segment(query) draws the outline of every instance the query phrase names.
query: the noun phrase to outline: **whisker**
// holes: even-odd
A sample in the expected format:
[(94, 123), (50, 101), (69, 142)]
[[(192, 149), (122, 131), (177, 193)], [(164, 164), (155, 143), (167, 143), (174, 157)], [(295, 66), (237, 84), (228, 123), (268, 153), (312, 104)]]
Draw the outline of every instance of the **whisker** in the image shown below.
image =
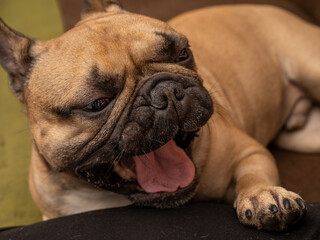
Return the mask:
[(149, 138), (149, 140), (151, 140), (155, 142), (160, 143), (161, 145), (165, 142), (163, 141), (158, 140), (151, 138)]
[(112, 169), (115, 162), (119, 162), (124, 152), (124, 150), (122, 150), (112, 162), (112, 163), (107, 171), (101, 179), (99, 180), (98, 185), (99, 186), (102, 182), (106, 180), (110, 177), (112, 173)]
[(12, 134), (15, 135), (16, 135), (28, 132), (30, 132), (30, 130), (35, 129), (37, 128), (24, 128), (26, 129), (22, 129), (17, 131)]

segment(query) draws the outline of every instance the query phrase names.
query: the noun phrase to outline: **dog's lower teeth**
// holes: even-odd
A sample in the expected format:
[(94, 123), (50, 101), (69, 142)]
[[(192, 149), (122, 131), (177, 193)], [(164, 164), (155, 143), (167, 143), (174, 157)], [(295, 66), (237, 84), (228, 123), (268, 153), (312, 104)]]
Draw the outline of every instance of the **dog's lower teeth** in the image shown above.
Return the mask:
[(114, 172), (118, 174), (121, 178), (127, 181), (131, 181), (134, 180), (128, 171), (127, 171), (117, 163), (112, 164), (114, 165)]

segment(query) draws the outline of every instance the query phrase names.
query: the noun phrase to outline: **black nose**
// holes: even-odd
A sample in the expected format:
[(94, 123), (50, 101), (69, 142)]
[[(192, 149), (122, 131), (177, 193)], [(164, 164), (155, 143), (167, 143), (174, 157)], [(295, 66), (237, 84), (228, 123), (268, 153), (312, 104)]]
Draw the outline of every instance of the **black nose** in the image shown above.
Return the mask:
[(164, 82), (160, 82), (151, 90), (150, 94), (151, 100), (151, 106), (152, 106), (157, 109), (165, 109), (169, 106), (169, 102), (173, 102), (174, 104), (179, 101), (183, 100), (183, 99), (185, 95), (182, 84), (177, 82), (169, 81), (162, 81)]

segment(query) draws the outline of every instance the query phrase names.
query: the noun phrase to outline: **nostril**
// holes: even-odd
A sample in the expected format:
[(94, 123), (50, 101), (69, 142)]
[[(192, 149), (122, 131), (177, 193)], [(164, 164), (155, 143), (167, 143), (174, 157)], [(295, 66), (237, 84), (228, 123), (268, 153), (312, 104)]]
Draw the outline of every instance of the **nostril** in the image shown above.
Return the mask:
[(185, 95), (183, 90), (181, 90), (183, 89), (178, 87), (174, 89), (174, 94), (176, 99), (178, 100), (182, 100), (184, 98), (184, 94)]
[(164, 91), (159, 90), (161, 91), (152, 91), (151, 96), (151, 104), (154, 108), (159, 109), (163, 109), (167, 108), (168, 104), (168, 98)]

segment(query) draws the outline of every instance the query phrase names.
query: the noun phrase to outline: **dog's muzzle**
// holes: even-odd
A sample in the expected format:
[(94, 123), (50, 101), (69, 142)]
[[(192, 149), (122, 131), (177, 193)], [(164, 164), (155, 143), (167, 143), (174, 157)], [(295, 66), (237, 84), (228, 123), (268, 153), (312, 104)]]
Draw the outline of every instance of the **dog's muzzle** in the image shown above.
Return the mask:
[(140, 205), (162, 205), (158, 202), (160, 194), (165, 199), (175, 199), (180, 194), (188, 196), (185, 200), (191, 197), (196, 185), (196, 170), (188, 151), (190, 144), (198, 129), (205, 124), (213, 113), (213, 104), (209, 94), (198, 79), (178, 74), (166, 73), (158, 73), (149, 78), (138, 91), (120, 118), (110, 138), (81, 165), (77, 169), (78, 175), (86, 179), (98, 187), (115, 191), (126, 195)]

